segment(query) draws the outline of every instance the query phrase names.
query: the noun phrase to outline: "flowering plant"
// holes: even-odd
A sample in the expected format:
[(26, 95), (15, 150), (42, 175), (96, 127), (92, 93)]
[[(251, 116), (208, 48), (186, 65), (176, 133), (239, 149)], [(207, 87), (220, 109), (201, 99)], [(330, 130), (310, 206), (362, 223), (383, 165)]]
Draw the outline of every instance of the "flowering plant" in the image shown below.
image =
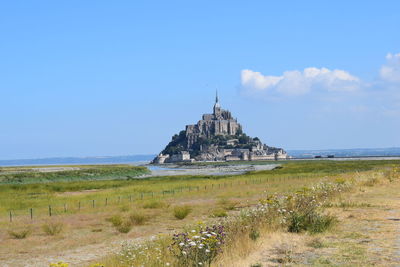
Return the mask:
[(210, 265), (212, 261), (221, 251), (221, 246), (223, 245), (225, 236), (224, 228), (221, 224), (203, 228), (201, 225), (198, 229), (194, 229), (190, 231), (179, 233), (173, 235), (173, 242), (170, 247), (170, 249), (177, 259), (179, 266), (192, 266), (194, 267)]

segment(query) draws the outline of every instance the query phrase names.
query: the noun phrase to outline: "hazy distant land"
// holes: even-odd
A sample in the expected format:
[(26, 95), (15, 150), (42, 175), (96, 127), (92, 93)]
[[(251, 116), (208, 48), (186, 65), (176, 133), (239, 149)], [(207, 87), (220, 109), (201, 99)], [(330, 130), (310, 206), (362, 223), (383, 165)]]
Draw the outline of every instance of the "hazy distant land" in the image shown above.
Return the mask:
[[(152, 160), (157, 155), (153, 154), (147, 154), (145, 155), (137, 155), (115, 156), (84, 157), (58, 157), (50, 158), (28, 159), (0, 160), (0, 166), (11, 166), (34, 165), (51, 165), (74, 164), (106, 164), (129, 163), (136, 163), (141, 162), (146, 163)], [(317, 156), (327, 157), (329, 155), (333, 155), (336, 157), (370, 157), (374, 156), (383, 157), (400, 156), (400, 147), (394, 147), (392, 148), (368, 148), (346, 149), (337, 149), (315, 150), (288, 150), (288, 155), (294, 158), (313, 158)]]

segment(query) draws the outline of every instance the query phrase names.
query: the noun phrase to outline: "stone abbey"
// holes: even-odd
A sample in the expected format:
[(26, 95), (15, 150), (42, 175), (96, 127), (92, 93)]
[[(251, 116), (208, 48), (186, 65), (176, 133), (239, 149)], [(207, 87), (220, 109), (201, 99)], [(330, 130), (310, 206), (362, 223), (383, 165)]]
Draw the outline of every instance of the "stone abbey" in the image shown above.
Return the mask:
[(252, 138), (243, 133), (242, 127), (237, 121), (237, 119), (233, 118), (230, 111), (222, 109), (217, 94), (212, 114), (203, 114), (202, 119), (193, 125), (187, 125), (185, 130), (173, 136), (171, 141), (165, 148), (152, 162), (157, 164), (183, 162), (206, 161), (235, 161), (242, 160), (246, 161), (261, 160), (268, 160), (287, 159), (287, 154), (283, 149), (268, 146), (264, 144), (257, 138)]

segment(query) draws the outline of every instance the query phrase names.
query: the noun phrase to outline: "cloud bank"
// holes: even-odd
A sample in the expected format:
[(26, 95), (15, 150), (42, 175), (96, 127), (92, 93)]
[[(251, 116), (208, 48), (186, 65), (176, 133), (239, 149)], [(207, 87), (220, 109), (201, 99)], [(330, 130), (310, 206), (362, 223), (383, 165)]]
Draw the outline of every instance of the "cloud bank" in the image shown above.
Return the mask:
[[(296, 96), (308, 94), (312, 92), (338, 92), (345, 93), (361, 91), (370, 87), (371, 83), (366, 83), (356, 76), (351, 74), (347, 71), (338, 69), (332, 70), (325, 68), (308, 67), (303, 70), (294, 70), (286, 71), (280, 76), (265, 75), (259, 72), (248, 69), (241, 70), (241, 87), (244, 92), (257, 95), (262, 94), (266, 96)], [(389, 54), (386, 57), (386, 63), (380, 69), (380, 83), (400, 83), (400, 54)]]
[(282, 76), (270, 76), (261, 74), (261, 73), (246, 69), (241, 71), (241, 83), (244, 88), (248, 90), (261, 92), (264, 91), (274, 91), (286, 95), (300, 95), (308, 93), (313, 90), (342, 91), (355, 91), (359, 89), (360, 85), (360, 79), (343, 70), (330, 70), (326, 68), (321, 68), (309, 67), (311, 68), (306, 68), (302, 71), (297, 70), (284, 72)]

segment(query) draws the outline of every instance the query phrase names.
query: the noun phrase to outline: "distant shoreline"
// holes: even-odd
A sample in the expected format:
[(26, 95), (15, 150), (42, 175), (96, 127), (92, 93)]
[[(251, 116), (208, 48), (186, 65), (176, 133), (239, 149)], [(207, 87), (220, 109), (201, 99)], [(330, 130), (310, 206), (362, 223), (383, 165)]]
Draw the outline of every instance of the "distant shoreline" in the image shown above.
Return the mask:
[[(110, 156), (88, 157), (59, 157), (49, 158), (27, 159), (0, 160), (0, 166), (4, 167), (9, 166), (32, 166), (55, 165), (75, 165), (98, 164), (133, 164), (137, 165), (141, 164), (145, 164), (151, 161), (157, 155), (153, 154), (144, 154), (142, 155)], [(316, 155), (321, 157), (316, 160), (326, 160), (328, 155), (332, 155), (335, 157), (328, 160), (351, 159), (383, 159), (387, 158), (394, 159), (400, 158), (400, 147), (393, 147), (391, 148), (374, 148), (342, 149), (307, 150), (288, 150), (288, 154), (293, 158), (287, 160), (307, 160), (314, 159)]]

